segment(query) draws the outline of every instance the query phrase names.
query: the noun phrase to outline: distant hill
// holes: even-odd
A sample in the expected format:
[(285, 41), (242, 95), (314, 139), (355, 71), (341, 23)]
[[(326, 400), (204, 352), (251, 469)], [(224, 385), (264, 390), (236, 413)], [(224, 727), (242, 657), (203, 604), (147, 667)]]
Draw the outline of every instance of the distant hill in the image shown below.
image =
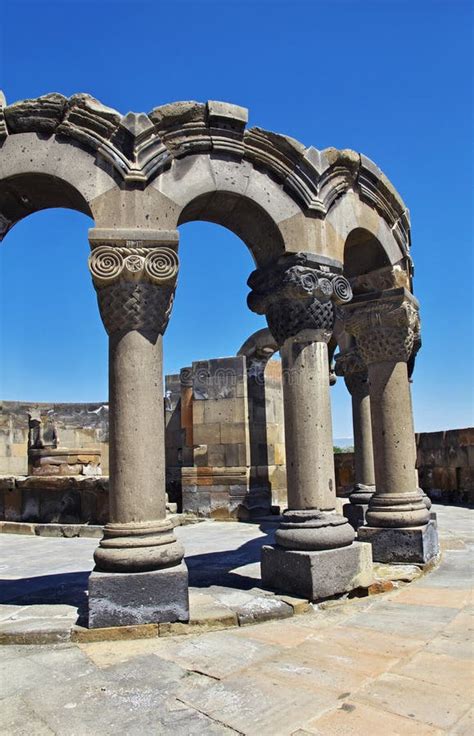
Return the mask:
[(344, 448), (349, 447), (353, 447), (354, 441), (352, 437), (348, 438), (347, 437), (345, 438), (334, 438), (333, 441), (333, 445), (339, 447)]

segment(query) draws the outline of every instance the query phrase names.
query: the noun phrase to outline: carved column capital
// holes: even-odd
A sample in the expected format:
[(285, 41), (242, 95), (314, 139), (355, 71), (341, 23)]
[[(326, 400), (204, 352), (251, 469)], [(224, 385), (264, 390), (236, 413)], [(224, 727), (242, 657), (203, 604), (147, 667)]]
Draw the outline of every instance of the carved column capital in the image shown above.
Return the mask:
[(171, 311), (179, 266), (177, 251), (177, 238), (170, 238), (171, 234), (151, 231), (132, 231), (91, 229), (89, 236), (92, 251), (89, 257), (89, 267), (97, 293), (101, 316), (105, 327), (109, 335), (136, 330), (148, 335), (154, 340), (157, 336), (165, 331)]
[(384, 361), (407, 362), (413, 354), (413, 349), (420, 345), (420, 330), (419, 307), (418, 303), (411, 293), (405, 289), (401, 288), (372, 294), (355, 297), (351, 304), (341, 309), (345, 330), (356, 338), (357, 346), (364, 361), (367, 365)]
[(352, 347), (337, 354), (335, 360), (335, 371), (336, 375), (344, 377), (345, 383), (352, 396), (356, 392), (362, 391), (368, 394), (368, 373), (367, 366), (363, 360), (359, 351), (356, 347)]
[(336, 263), (308, 253), (287, 253), (269, 266), (257, 269), (249, 276), (248, 283), (252, 290), (248, 297), (248, 305), (251, 310), (259, 314), (265, 314), (271, 332), (279, 347), (289, 338), (310, 331), (315, 340), (328, 342), (333, 331), (335, 316), (335, 304), (342, 304), (350, 301), (352, 294), (349, 282), (342, 276)]

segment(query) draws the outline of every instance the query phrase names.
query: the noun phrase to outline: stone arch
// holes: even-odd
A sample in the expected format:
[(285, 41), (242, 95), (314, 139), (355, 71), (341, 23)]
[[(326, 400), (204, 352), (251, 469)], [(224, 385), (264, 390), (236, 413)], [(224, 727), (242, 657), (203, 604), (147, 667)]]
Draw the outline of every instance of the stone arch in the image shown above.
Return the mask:
[[(327, 216), (326, 231), (334, 249), (334, 256), (342, 261), (344, 274), (350, 281), (354, 295), (400, 287), (404, 287), (411, 291), (412, 262), (409, 252), (411, 243), (409, 213), (399, 195), (379, 169), (365, 157), (361, 156), (362, 165), (353, 190), (344, 196)], [(348, 349), (354, 342), (345, 332), (339, 319), (336, 319), (333, 338), (341, 351)]]
[(243, 344), (236, 355), (246, 357), (249, 428), (250, 472), (248, 505), (269, 513), (271, 506), (280, 507), (287, 507), (287, 493), (283, 398), (281, 362), (270, 360), (280, 349), (268, 328), (264, 328), (252, 334)]
[(92, 217), (99, 226), (109, 224), (103, 213), (103, 199), (113, 191), (144, 178), (133, 169), (133, 153), (134, 125), (140, 117), (130, 113), (126, 116), (106, 107), (89, 95), (79, 94), (67, 98), (59, 94), (52, 94), (7, 105), (4, 96), (0, 91), (0, 239), (21, 219), (31, 213), (49, 207), (68, 207), (82, 212)]
[(246, 340), (236, 354), (245, 356), (248, 360), (266, 362), (279, 350), (278, 346), (269, 329), (263, 328), (254, 333)]
[(353, 278), (358, 276), (362, 276), (371, 272), (391, 265), (389, 256), (376, 236), (371, 232), (362, 227), (358, 227), (351, 231), (347, 237), (344, 249), (344, 272), (347, 278)]
[[(355, 240), (354, 231), (363, 231), (375, 241), (376, 240), (385, 255), (385, 259), (388, 264), (394, 264), (400, 261), (409, 253), (410, 243), (410, 237), (408, 217), (405, 209), (403, 216), (405, 230), (401, 231), (400, 221), (393, 216), (389, 218), (381, 214), (375, 206), (371, 206), (362, 200), (359, 191), (353, 190), (345, 194), (328, 214), (325, 220), (325, 233), (332, 256), (344, 263), (346, 252), (346, 247), (349, 237), (354, 244)], [(397, 232), (397, 221), (399, 231)]]
[[(118, 113), (86, 95), (67, 97), (55, 94), (6, 106), (0, 97), (0, 209), (3, 234), (27, 213), (20, 208), (69, 205), (92, 213), (96, 226), (88, 238), (94, 251), (90, 263), (103, 321), (110, 337), (110, 389), (113, 501), (110, 521), (95, 556), (97, 569), (89, 579), (89, 622), (92, 627), (162, 621), (189, 618), (186, 570), (182, 562), (184, 552), (165, 517), (163, 430), (163, 402), (157, 387), (162, 385), (162, 337), (170, 314), (178, 269), (176, 227), (192, 219), (206, 219), (230, 228), (247, 243), (258, 266), (249, 279), (251, 310), (266, 315), (286, 360), (285, 409), (289, 513), (276, 535), (277, 545), (293, 551), (330, 552), (334, 570), (349, 569), (351, 586), (363, 562), (352, 542), (354, 534), (342, 517), (336, 518), (328, 374), (328, 342), (333, 330), (336, 305), (345, 316), (347, 329), (362, 343), (375, 378), (370, 387), (380, 390), (390, 361), (397, 368), (385, 401), (372, 402), (377, 423), (378, 489), (393, 498), (382, 499), (371, 511), (375, 526), (393, 528), (425, 524), (429, 518), (421, 495), (413, 491), (415, 462), (412, 423), (397, 437), (388, 415), (411, 417), (410, 397), (403, 365), (418, 332), (418, 305), (409, 293), (391, 288), (410, 277), (408, 212), (397, 192), (373, 162), (355, 151), (306, 147), (292, 138), (258, 128), (246, 129), (247, 110), (224, 102), (181, 102), (155, 108), (149, 113)], [(353, 277), (353, 282), (377, 274), (380, 281), (352, 283), (358, 299), (349, 304), (352, 290), (342, 274), (345, 246), (354, 231), (365, 231), (379, 242), (390, 264), (388, 281), (383, 267)], [(271, 587), (279, 587), (290, 568), (266, 552), (262, 559), (262, 580)], [(144, 573), (143, 599), (124, 600), (121, 573)], [(383, 339), (385, 310), (379, 304), (394, 306), (399, 323), (393, 344)], [(332, 576), (322, 598), (351, 589)], [(290, 574), (287, 591), (316, 597), (292, 585), (301, 576)], [(160, 605), (152, 613), (147, 605), (151, 589)], [(102, 572), (113, 573), (104, 588)], [(389, 296), (364, 292), (392, 291)], [(18, 188), (26, 187), (23, 202)], [(371, 318), (375, 303), (377, 320)]]
[(285, 252), (285, 246), (283, 238), (276, 223), (262, 207), (247, 197), (228, 191), (222, 191), (209, 194), (203, 194), (194, 199), (182, 210), (177, 224), (179, 225), (192, 221), (200, 220), (214, 223), (223, 226), (230, 230), (242, 240), (249, 249), (256, 264), (264, 264), (276, 259)]
[(91, 209), (81, 192), (67, 181), (46, 173), (27, 172), (0, 179), (0, 226), (2, 239), (13, 226), (24, 218), (41, 210), (52, 208), (63, 208), (75, 210), (93, 218)]
[[(206, 103), (188, 102), (174, 103), (153, 109), (148, 115), (166, 151), (165, 157), (150, 179), (150, 186), (162, 194), (162, 226), (168, 228), (193, 219), (205, 219), (227, 226), (246, 242), (259, 266), (265, 266), (284, 252), (304, 251), (325, 256), (342, 262), (348, 217), (352, 222), (351, 229), (361, 225), (361, 217), (383, 223), (384, 235), (402, 248), (408, 247), (408, 222), (406, 209), (398, 194), (381, 172), (369, 159), (353, 151), (329, 148), (322, 151), (304, 145), (292, 138), (259, 128), (246, 129), (247, 109), (226, 103), (210, 101)], [(392, 261), (400, 258), (398, 249), (392, 256)], [(336, 210), (344, 216), (331, 215)], [(340, 205), (348, 199), (347, 207)]]
[[(57, 93), (8, 105), (0, 93), (0, 181), (9, 180), (8, 192), (0, 190), (0, 209), (3, 235), (25, 211), (26, 202), (11, 204), (16, 195), (13, 184), (29, 189), (24, 196), (35, 207), (68, 205), (92, 213), (98, 227), (174, 229), (181, 223), (194, 219), (206, 219), (232, 229), (249, 247), (258, 266), (266, 265), (284, 252), (302, 251), (326, 256), (342, 263), (345, 240), (352, 229), (363, 227), (379, 239), (393, 264), (409, 251), (409, 216), (403, 201), (381, 171), (367, 157), (353, 151), (330, 148), (320, 151), (286, 136), (256, 127), (247, 129), (247, 109), (224, 102), (179, 102), (157, 107), (147, 114), (128, 112), (125, 116), (83, 93), (67, 98)], [(29, 187), (18, 176), (35, 174), (50, 177), (46, 190), (52, 190), (48, 201), (32, 201), (39, 179)]]

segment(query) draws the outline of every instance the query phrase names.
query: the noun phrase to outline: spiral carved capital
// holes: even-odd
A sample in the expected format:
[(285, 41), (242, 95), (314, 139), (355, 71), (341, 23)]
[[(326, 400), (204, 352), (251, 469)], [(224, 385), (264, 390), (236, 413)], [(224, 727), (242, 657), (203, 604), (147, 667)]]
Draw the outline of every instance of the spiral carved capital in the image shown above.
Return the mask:
[(178, 256), (175, 250), (165, 246), (150, 248), (115, 247), (107, 245), (101, 245), (93, 250), (89, 258), (89, 267), (95, 284), (98, 288), (110, 284), (119, 279), (128, 280), (144, 279), (156, 284), (168, 284), (177, 278), (179, 265)]
[(352, 297), (351, 287), (347, 279), (327, 266), (317, 261), (314, 255), (303, 253), (291, 253), (282, 257), (276, 262), (267, 267), (258, 269), (251, 274), (248, 283), (252, 290), (248, 297), (248, 306), (254, 312), (266, 315), (269, 328), (278, 345), (282, 345), (287, 339), (307, 330), (317, 331), (318, 339), (328, 342), (333, 331), (335, 316), (335, 306), (349, 302)]
[(152, 340), (165, 331), (171, 311), (179, 265), (178, 257), (175, 250), (167, 246), (147, 247), (116, 246), (100, 244), (93, 249), (89, 258), (89, 266), (98, 296), (99, 307), (104, 325), (109, 335), (124, 331), (138, 330), (149, 335)]

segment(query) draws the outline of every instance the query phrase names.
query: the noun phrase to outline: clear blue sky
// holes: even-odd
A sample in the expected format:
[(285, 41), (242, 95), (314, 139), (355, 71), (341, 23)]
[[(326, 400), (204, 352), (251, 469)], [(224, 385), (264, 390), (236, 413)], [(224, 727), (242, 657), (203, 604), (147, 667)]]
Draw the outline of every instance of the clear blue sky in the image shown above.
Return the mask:
[[(424, 345), (418, 359), (413, 390), (417, 431), (466, 426), (473, 423), (472, 174), (472, 4), (462, 0), (310, 0), (134, 1), (104, 0), (48, 2), (0, 1), (0, 82), (9, 102), (57, 91), (67, 95), (86, 91), (120, 112), (147, 110), (173, 100), (227, 100), (250, 108), (249, 123), (292, 135), (309, 146), (353, 148), (375, 160), (393, 182), (411, 210), (416, 293), (421, 301)], [(65, 209), (40, 212), (17, 224), (0, 247), (0, 346), (1, 352), (0, 399), (73, 401), (104, 400), (107, 395), (107, 346), (86, 264), (88, 252), (87, 230), (93, 223), (85, 216)], [(246, 308), (246, 280), (253, 263), (243, 243), (226, 229), (206, 223), (191, 223), (181, 227), (181, 271), (175, 306), (165, 340), (167, 373), (198, 359), (234, 354), (245, 338), (265, 323)], [(333, 390), (334, 436), (351, 436), (350, 403), (341, 381)]]

